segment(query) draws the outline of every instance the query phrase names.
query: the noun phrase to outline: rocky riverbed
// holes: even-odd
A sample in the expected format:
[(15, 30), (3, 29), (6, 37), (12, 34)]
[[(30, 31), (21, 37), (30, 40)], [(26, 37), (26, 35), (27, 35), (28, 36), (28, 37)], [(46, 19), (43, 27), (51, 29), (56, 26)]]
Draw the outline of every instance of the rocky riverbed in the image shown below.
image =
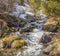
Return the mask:
[[(57, 25), (60, 25), (59, 22), (60, 24), (60, 21), (58, 20), (50, 19), (49, 20), (45, 14), (41, 14), (40, 17), (40, 19), (38, 20), (36, 20), (33, 13), (29, 12), (30, 11), (25, 9), (27, 9), (26, 7), (22, 6), (19, 6), (17, 3), (16, 7), (16, 11), (12, 11), (14, 12), (7, 14), (9, 15), (5, 14), (0, 14), (0, 19), (1, 17), (0, 22), (1, 22), (0, 25), (1, 26), (0, 29), (0, 38), (1, 36), (0, 41), (0, 49), (1, 55), (0, 56), (55, 56), (60, 54), (60, 48), (59, 50), (60, 44), (60, 33), (57, 32), (57, 28), (58, 30), (59, 28)], [(28, 7), (29, 10), (31, 8), (29, 7)], [(28, 16), (27, 18), (25, 17)]]

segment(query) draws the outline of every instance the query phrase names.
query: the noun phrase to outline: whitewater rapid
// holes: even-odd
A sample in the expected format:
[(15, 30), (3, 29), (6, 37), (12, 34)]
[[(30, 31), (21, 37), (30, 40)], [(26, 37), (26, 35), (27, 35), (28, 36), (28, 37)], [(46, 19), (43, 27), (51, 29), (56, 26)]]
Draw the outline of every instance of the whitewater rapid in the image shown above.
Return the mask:
[[(42, 11), (40, 16), (42, 20), (39, 20), (39, 23), (38, 22), (31, 22), (30, 23), (28, 22), (26, 26), (30, 26), (31, 24), (35, 24), (36, 27), (35, 27), (35, 29), (34, 28), (32, 32), (29, 32), (29, 35), (27, 35), (24, 37), (26, 39), (27, 42), (27, 46), (22, 47), (21, 50), (17, 52), (17, 55), (16, 56), (44, 56), (42, 50), (43, 50), (43, 45), (41, 43), (39, 43), (39, 41), (45, 33), (44, 31), (42, 31), (42, 26), (44, 21), (45, 21), (45, 18), (46, 16), (44, 14), (42, 14)], [(27, 18), (25, 18), (26, 14), (28, 14), (33, 16), (33, 13), (30, 12), (27, 13), (27, 11), (29, 11), (31, 8), (29, 6), (26, 8), (26, 6), (25, 7), (18, 5), (18, 4), (16, 5), (16, 11), (13, 12), (10, 15), (12, 15), (20, 18), (23, 19), (23, 20)], [(21, 34), (17, 32), (16, 34)], [(26, 11), (26, 10), (28, 10)], [(27, 9), (28, 8), (28, 9)]]
[[(27, 46), (22, 47), (22, 52), (19, 51), (17, 54), (17, 56), (43, 56), (43, 51), (42, 53), (43, 47), (44, 46), (40, 43), (39, 45), (39, 41), (45, 33), (46, 32), (42, 31), (42, 27), (41, 29), (42, 25), (37, 23), (36, 24), (34, 23), (37, 27), (35, 29), (34, 28), (32, 32), (29, 32), (29, 35), (25, 37), (25, 38), (27, 42)], [(40, 28), (39, 29), (39, 27), (40, 27)]]
[[(41, 56), (42, 54), (43, 45), (41, 44), (39, 44), (39, 40), (43, 34), (43, 31), (42, 33), (40, 32), (35, 32), (37, 33), (34, 32), (30, 34), (32, 36), (30, 38), (32, 39), (30, 40), (27, 39), (28, 45), (24, 47), (23, 48), (22, 52), (19, 51), (17, 55), (18, 56)], [(38, 34), (38, 35), (37, 36), (37, 34)], [(38, 38), (38, 36), (39, 36), (39, 37)]]

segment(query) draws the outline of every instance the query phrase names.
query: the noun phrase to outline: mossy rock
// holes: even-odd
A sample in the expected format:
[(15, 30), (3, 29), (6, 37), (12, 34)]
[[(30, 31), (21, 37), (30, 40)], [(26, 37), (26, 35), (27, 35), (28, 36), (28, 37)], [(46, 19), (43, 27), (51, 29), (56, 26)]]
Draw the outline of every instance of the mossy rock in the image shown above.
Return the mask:
[(11, 34), (6, 36), (1, 40), (4, 42), (10, 42), (16, 39), (17, 38), (18, 38), (20, 37), (16, 34)]
[(55, 36), (52, 40), (53, 42), (46, 47), (45, 46), (44, 52), (49, 53), (50, 56), (54, 56), (54, 55), (58, 56), (58, 53), (60, 56), (60, 38), (59, 40), (57, 36), (55, 39)]
[(12, 48), (19, 48), (26, 45), (28, 43), (24, 40), (26, 39), (21, 39), (17, 40), (13, 40), (15, 41), (12, 43)]
[(4, 47), (9, 46), (11, 47), (11, 43), (16, 39), (21, 37), (20, 36), (16, 34), (12, 34), (5, 36), (2, 40), (2, 41), (4, 45)]
[(0, 40), (0, 48), (3, 48), (4, 42), (3, 44), (2, 40)]

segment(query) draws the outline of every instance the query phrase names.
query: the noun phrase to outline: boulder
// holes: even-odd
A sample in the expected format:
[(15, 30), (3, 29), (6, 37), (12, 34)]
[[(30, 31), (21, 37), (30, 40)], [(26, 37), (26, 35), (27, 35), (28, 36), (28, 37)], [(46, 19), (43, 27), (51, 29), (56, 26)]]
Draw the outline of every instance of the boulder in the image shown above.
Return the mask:
[(58, 56), (59, 53), (60, 55), (60, 40), (59, 39), (55, 39), (52, 44), (49, 45), (43, 50), (45, 54), (48, 53), (49, 53), (50, 56), (54, 56), (54, 55)]
[(0, 48), (3, 48), (3, 44), (4, 45), (1, 39), (0, 42)]
[(11, 35), (7, 35), (2, 39), (3, 45), (4, 43), (4, 48), (10, 48), (11, 47), (11, 43), (16, 39), (19, 39), (21, 37), (19, 35), (15, 34), (9, 34)]
[(13, 48), (18, 48), (22, 47), (27, 44), (25, 40), (26, 39), (17, 39), (19, 40), (14, 40), (11, 46)]
[(56, 31), (58, 22), (52, 19), (48, 19), (45, 24), (44, 24), (42, 28), (43, 30), (52, 32)]
[(7, 24), (4, 20), (0, 19), (0, 38), (6, 31), (7, 33), (6, 29), (7, 31)]
[(48, 35), (44, 34), (40, 40), (39, 43), (47, 44), (47, 43), (51, 42), (52, 39), (50, 35)]
[(0, 29), (6, 26), (7, 26), (7, 24), (4, 20), (0, 19)]
[(25, 27), (21, 29), (21, 33), (25, 32), (29, 32), (34, 31), (32, 30), (36, 27), (32, 25), (29, 26)]
[(51, 41), (43, 50), (44, 53), (49, 55), (52, 56), (59, 56), (60, 54), (60, 36), (59, 38), (60, 34), (60, 33), (56, 33), (56, 34), (51, 35), (52, 40)]
[[(25, 38), (24, 40), (22, 36), (21, 38), (21, 36), (17, 34), (12, 33), (9, 35), (7, 35), (1, 40), (3, 44), (3, 48), (12, 48), (10, 47), (17, 48), (25, 45), (26, 43)], [(2, 45), (1, 43), (0, 45)]]

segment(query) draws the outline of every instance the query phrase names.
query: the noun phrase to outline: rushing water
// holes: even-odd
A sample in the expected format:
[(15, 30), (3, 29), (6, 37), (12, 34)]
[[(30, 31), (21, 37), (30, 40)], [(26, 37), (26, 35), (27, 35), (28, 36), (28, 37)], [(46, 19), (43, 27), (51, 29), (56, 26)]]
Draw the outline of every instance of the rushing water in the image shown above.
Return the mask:
[(17, 56), (44, 56), (42, 51), (43, 47), (44, 46), (40, 43), (39, 45), (39, 41), (44, 34), (44, 31), (42, 31), (42, 23), (32, 22), (27, 25), (34, 24), (36, 25), (36, 28), (32, 30), (34, 31), (32, 32), (30, 32), (29, 35), (25, 36), (25, 38), (27, 41), (27, 46), (22, 47), (22, 51), (19, 51), (17, 54)]
[(38, 42), (41, 37), (43, 34), (43, 32), (34, 32), (30, 34), (30, 39), (27, 39), (27, 44), (28, 42), (27, 46), (26, 46), (22, 48), (22, 52), (19, 51), (17, 55), (18, 56), (41, 56), (42, 55), (42, 51), (43, 45), (39, 44)]
[[(42, 51), (43, 47), (44, 46), (40, 43), (39, 45), (39, 41), (45, 33), (44, 32), (43, 30), (42, 32), (42, 27), (44, 20), (45, 22), (45, 17), (47, 17), (42, 14), (41, 17), (42, 15), (41, 19), (43, 19), (38, 22), (29, 22), (31, 23), (28, 22), (26, 26), (31, 26), (29, 25), (34, 24), (36, 26), (34, 30), (33, 28), (33, 31), (28, 33), (30, 34), (23, 37), (25, 38), (27, 42), (27, 46), (22, 47), (21, 50), (22, 51), (17, 52), (17, 56), (44, 56)], [(19, 13), (19, 12), (24, 14), (23, 10), (24, 12), (23, 8), (21, 9), (22, 6), (16, 5), (17, 6), (16, 10), (17, 11), (12, 14), (13, 16), (13, 14), (18, 17)], [(21, 13), (21, 17), (25, 17), (22, 15)], [(42, 12), (41, 11), (41, 13), (42, 13)], [(18, 32), (18, 34), (19, 34), (19, 33)]]

